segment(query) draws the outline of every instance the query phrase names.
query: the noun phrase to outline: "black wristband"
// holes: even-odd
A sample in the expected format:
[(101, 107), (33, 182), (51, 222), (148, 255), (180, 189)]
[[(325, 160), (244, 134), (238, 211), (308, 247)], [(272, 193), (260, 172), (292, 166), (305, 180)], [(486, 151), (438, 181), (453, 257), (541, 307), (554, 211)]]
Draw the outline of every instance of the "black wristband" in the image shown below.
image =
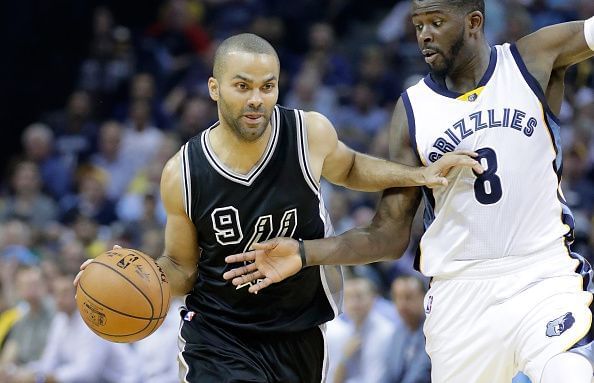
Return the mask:
[(299, 253), (302, 263), (302, 269), (306, 267), (307, 265), (306, 257), (305, 252), (303, 240), (301, 238), (299, 239), (298, 240), (299, 249)]

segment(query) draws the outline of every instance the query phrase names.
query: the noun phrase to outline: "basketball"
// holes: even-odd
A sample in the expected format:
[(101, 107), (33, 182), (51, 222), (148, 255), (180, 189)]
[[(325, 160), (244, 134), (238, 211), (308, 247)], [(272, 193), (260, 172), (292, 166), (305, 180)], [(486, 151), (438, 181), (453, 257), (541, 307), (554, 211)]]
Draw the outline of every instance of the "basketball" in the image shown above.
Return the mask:
[(104, 253), (95, 258), (85, 269), (78, 283), (76, 299), (78, 309), (85, 323), (94, 333), (107, 340), (114, 342), (133, 342), (145, 338), (155, 331), (164, 321), (170, 305), (170, 287), (165, 274), (154, 260), (142, 252), (132, 249), (117, 248)]

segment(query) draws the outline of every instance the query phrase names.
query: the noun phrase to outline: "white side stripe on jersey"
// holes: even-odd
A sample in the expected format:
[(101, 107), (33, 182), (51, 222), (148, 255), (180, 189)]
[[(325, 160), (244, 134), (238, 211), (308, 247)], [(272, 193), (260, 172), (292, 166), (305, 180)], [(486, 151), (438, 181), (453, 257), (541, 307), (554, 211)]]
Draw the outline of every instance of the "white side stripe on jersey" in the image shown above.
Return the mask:
[(190, 174), (189, 168), (188, 151), (188, 142), (182, 146), (182, 148), (180, 152), (182, 161), (181, 160), (182, 173), (183, 193), (184, 197), (185, 211), (191, 221), (192, 219), (192, 207), (191, 200), (192, 192)]
[(305, 126), (303, 112), (304, 111), (295, 109), (295, 117), (297, 124), (297, 133), (298, 145), (299, 161), (305, 181), (315, 194), (318, 194), (318, 183), (312, 174), (309, 164), (309, 154), (307, 138), (307, 127)]

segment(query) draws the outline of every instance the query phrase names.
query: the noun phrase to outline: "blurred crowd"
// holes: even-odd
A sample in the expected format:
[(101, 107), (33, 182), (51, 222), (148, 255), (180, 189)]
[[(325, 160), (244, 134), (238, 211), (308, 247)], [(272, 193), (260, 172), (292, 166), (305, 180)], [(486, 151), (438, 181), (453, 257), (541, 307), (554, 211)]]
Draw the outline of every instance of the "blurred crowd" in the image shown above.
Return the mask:
[[(206, 84), (211, 72), (213, 54), (219, 42), (234, 33), (253, 32), (269, 40), (281, 56), (280, 105), (324, 113), (333, 123), (343, 141), (355, 149), (386, 158), (388, 154), (387, 126), (398, 95), (427, 71), (408, 16), (409, 1), (303, 0), (290, 2), (270, 0), (166, 0), (160, 7), (157, 19), (141, 28), (122, 25), (107, 6), (95, 7), (86, 59), (79, 61), (76, 85), (59, 110), (48, 110), (36, 117), (36, 122), (21, 128), (21, 147), (1, 172), (0, 183), (0, 382), (34, 382), (39, 373), (57, 376), (59, 382), (177, 382), (177, 315), (156, 334), (138, 344), (120, 345), (108, 343), (91, 334), (77, 315), (71, 282), (81, 263), (118, 244), (158, 257), (163, 249), (164, 212), (159, 193), (159, 180), (164, 163), (187, 140), (217, 121), (216, 104), (209, 99)], [(410, 248), (400, 261), (348, 268), (345, 295), (345, 315), (328, 326), (330, 382), (429, 382), (429, 361), (422, 348), (423, 296), (428, 282), (411, 268), (421, 230), (418, 224)], [(588, 60), (568, 71), (565, 98), (560, 116), (564, 143), (563, 191), (576, 219), (574, 250), (594, 260), (594, 60)], [(487, 0), (486, 33), (491, 44), (514, 40), (546, 25), (594, 16), (594, 3), (590, 0)], [(323, 184), (324, 197), (337, 234), (370, 221), (379, 195), (353, 192)], [(94, 376), (88, 375), (82, 349), (105, 361)], [(64, 334), (79, 333), (63, 345)]]

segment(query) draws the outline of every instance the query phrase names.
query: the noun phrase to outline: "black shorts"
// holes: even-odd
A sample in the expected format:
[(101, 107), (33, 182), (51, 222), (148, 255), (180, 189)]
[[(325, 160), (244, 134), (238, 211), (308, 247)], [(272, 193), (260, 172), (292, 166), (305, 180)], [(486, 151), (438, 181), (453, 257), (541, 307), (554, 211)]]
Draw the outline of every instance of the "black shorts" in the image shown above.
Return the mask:
[(183, 319), (180, 332), (183, 347), (180, 359), (181, 382), (198, 383), (232, 383), (247, 382), (270, 383), (320, 383), (325, 373), (325, 345), (322, 330), (318, 327), (295, 333), (251, 333), (215, 326), (208, 322), (197, 313), (190, 321)]

